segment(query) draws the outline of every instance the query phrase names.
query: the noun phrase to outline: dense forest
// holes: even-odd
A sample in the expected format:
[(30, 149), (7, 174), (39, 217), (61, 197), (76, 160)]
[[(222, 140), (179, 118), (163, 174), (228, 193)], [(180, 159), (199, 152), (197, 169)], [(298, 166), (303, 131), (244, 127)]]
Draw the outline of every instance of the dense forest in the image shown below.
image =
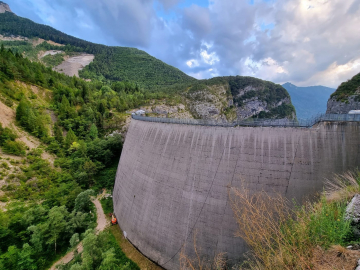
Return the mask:
[[(11, 128), (0, 126), (0, 147), (3, 152), (21, 157), (21, 161), (0, 162), (1, 170), (0, 179), (6, 177), (8, 183), (1, 188), (5, 195), (1, 196), (0, 201), (10, 201), (5, 212), (0, 209), (0, 269), (44, 269), (70, 246), (82, 239), (99, 243), (96, 247), (86, 250), (93, 258), (90, 262), (83, 257), (76, 258), (73, 270), (85, 263), (88, 269), (138, 269), (134, 266), (130, 267), (131, 262), (127, 259), (108, 233), (96, 237), (92, 231), (95, 225), (95, 216), (89, 212), (94, 208), (89, 196), (101, 188), (112, 188), (118, 160), (122, 146), (122, 137), (118, 134), (109, 134), (109, 124), (119, 112), (147, 102), (151, 98), (159, 98), (161, 94), (140, 89), (137, 84), (130, 82), (117, 82), (110, 85), (105, 85), (99, 82), (87, 82), (75, 77), (71, 77), (55, 72), (39, 63), (31, 61), (19, 54), (6, 49), (2, 46), (0, 50), (0, 83), (1, 101), (8, 106), (16, 108), (16, 124), (40, 140), (44, 146), (30, 150), (19, 140), (17, 132)], [(47, 90), (51, 96), (48, 104), (40, 103), (41, 98), (33, 92), (27, 92), (16, 82), (21, 82)], [(56, 158), (53, 165), (40, 156), (45, 151), (55, 154)], [(55, 112), (57, 121), (53, 122), (49, 116), (49, 110)], [(19, 168), (10, 173), (10, 165)]]
[(163, 86), (167, 86), (179, 83), (188, 83), (197, 80), (187, 75), (178, 69), (166, 64), (144, 52), (135, 48), (119, 47), (112, 47), (96, 44), (73, 37), (63, 33), (48, 26), (35, 23), (28, 19), (16, 16), (14, 13), (6, 12), (0, 15), (0, 34), (5, 35), (18, 35), (29, 38), (40, 38), (52, 41), (69, 46), (65, 49), (75, 52), (84, 52), (92, 54), (96, 56), (93, 62), (80, 73), (81, 77), (89, 79), (104, 79), (114, 81), (135, 81), (144, 88), (148, 88), (152, 89)]

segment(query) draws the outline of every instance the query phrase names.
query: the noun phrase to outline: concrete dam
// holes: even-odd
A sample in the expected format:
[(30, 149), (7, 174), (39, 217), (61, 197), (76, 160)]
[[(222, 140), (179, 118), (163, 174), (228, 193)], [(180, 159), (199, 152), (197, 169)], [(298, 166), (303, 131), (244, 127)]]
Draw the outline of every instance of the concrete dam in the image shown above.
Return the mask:
[(197, 246), (202, 254), (210, 258), (223, 251), (230, 263), (236, 263), (248, 249), (244, 241), (234, 236), (237, 229), (237, 225), (230, 205), (228, 194), (229, 187), (245, 187), (254, 192), (263, 190), (270, 193), (279, 193), (290, 199), (294, 198), (300, 201), (305, 197), (322, 191), (325, 179), (332, 178), (335, 173), (342, 173), (350, 169), (355, 169), (360, 163), (360, 121), (321, 121), (309, 128), (295, 127), (228, 127), (193, 125), (153, 122), (132, 119), (126, 138), (118, 168), (113, 193), (114, 210), (122, 230), (126, 231), (127, 237), (143, 254), (166, 269), (179, 269), (179, 256), (182, 249), (191, 257), (193, 253), (193, 237), (196, 233)]

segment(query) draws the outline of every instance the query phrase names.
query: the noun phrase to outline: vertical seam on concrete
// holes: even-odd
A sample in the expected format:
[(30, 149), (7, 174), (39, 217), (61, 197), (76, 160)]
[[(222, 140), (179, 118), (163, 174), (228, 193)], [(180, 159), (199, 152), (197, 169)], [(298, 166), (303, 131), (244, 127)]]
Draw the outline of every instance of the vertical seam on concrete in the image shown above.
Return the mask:
[[(231, 188), (233, 181), (233, 180), (235, 176), (236, 169), (238, 164), (239, 158), (240, 155), (238, 155), (234, 169), (230, 184), (230, 188)], [(228, 206), (229, 199), (229, 195), (228, 194), (227, 198), (224, 208), (224, 210), (222, 215), (222, 225), (223, 223), (224, 222), (224, 218), (223, 218), (225, 214), (227, 206)], [(216, 248), (215, 252), (217, 252), (218, 249), (219, 237), (217, 239)], [(222, 226), (221, 224), (221, 226), (220, 230), (221, 230), (223, 225)], [(230, 152), (230, 147), (229, 149), (229, 154)]]
[(212, 189), (215, 178), (216, 178), (217, 172), (220, 166), (225, 150), (225, 146), (224, 148), (221, 157), (219, 161), (219, 163), (217, 167), (216, 172), (214, 175), (212, 182), (205, 200), (204, 201), (203, 205), (195, 222), (192, 228), (186, 238), (184, 242), (176, 253), (165, 263), (162, 265), (164, 266), (169, 262), (179, 253), (186, 243), (189, 237), (192, 233), (200, 217), (205, 205), (208, 198)]
[(293, 163), (291, 167), (290, 174), (287, 186), (285, 192), (285, 196), (287, 195), (288, 189), (290, 184), (292, 173), (294, 167), (295, 161), (295, 159), (297, 155), (298, 148), (300, 144), (300, 141), (301, 137), (299, 136), (298, 142), (296, 147), (295, 152), (293, 159)]

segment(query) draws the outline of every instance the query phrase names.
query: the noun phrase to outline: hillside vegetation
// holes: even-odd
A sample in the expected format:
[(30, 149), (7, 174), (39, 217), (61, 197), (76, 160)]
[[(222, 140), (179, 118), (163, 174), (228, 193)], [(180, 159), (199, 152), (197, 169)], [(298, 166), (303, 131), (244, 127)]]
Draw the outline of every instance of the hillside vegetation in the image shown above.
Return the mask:
[(77, 260), (78, 264), (86, 264), (88, 269), (98, 269), (105, 266), (115, 269), (136, 269), (136, 266), (126, 266), (130, 262), (123, 254), (116, 244), (111, 244), (111, 235), (102, 235), (97, 241), (91, 230), (95, 227), (96, 217), (88, 211), (95, 212), (89, 196), (101, 188), (112, 188), (115, 175), (113, 168), (120, 155), (123, 138), (118, 134), (106, 136), (118, 123), (115, 110), (120, 110), (145, 102), (148, 92), (139, 90), (134, 83), (119, 83), (112, 86), (117, 92), (99, 83), (91, 83), (75, 77), (69, 77), (53, 71), (38, 62), (33, 62), (19, 54), (1, 47), (0, 52), (0, 105), (1, 109), (0, 128), (0, 260), (0, 269), (46, 269), (73, 244), (84, 238), (100, 242), (97, 246), (88, 250), (92, 260)]
[(244, 190), (233, 189), (230, 195), (235, 216), (239, 228), (237, 236), (243, 238), (250, 247), (252, 252), (247, 261), (238, 269), (297, 269), (301, 270), (314, 269), (356, 269), (360, 252), (357, 248), (351, 249), (359, 245), (358, 230), (358, 223), (354, 222), (352, 217), (356, 217), (357, 209), (352, 209), (347, 213), (347, 205), (354, 195), (360, 193), (360, 175), (356, 173), (347, 173), (342, 176), (338, 176), (327, 184), (326, 189), (318, 201), (312, 202), (308, 201), (302, 206), (295, 205), (281, 196), (271, 196), (263, 192), (252, 194), (245, 188)]
[[(143, 87), (151, 88), (179, 83), (187, 83), (196, 80), (177, 69), (151, 56), (145, 52), (134, 48), (118, 47), (111, 47), (92, 43), (70, 36), (48, 26), (35, 23), (28, 19), (19, 17), (10, 12), (6, 12), (0, 15), (0, 34), (5, 35), (15, 35), (30, 38), (40, 38), (68, 46), (63, 48), (65, 51), (90, 53), (95, 55), (95, 60), (80, 73), (81, 77), (89, 79), (104, 79), (114, 81), (127, 81), (125, 80), (135, 81)], [(60, 49), (56, 46), (49, 46), (48, 49)]]
[(351, 78), (351, 79), (345, 82), (341, 83), (341, 84), (331, 96), (331, 98), (335, 98), (338, 101), (344, 101), (349, 97), (356, 94), (355, 101), (360, 101), (360, 73)]

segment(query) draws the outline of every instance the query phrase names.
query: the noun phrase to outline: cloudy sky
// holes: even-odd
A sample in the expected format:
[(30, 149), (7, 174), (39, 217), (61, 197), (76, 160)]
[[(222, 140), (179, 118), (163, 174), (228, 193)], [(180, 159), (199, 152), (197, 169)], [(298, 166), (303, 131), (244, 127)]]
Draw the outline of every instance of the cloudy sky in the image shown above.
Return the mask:
[(360, 0), (179, 0), (2, 0), (9, 4), (11, 8), (17, 15), (29, 18), (36, 22), (46, 24), (74, 36), (94, 42), (109, 45), (137, 47), (197, 78), (209, 78), (214, 76), (237, 75), (252, 76), (279, 83), (290, 82), (300, 86), (321, 85), (336, 87), (342, 82), (360, 72)]

